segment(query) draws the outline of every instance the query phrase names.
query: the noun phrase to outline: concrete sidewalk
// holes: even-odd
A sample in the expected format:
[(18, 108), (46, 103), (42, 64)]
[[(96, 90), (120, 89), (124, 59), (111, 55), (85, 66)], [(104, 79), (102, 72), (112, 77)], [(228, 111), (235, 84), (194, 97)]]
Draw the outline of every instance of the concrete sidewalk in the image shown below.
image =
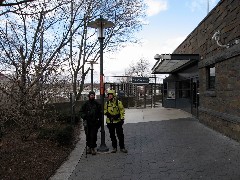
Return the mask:
[[(86, 159), (84, 154), (85, 140), (82, 136), (76, 148), (69, 157), (69, 160), (64, 163), (52, 179), (69, 179), (74, 180), (85, 179), (87, 180), (94, 179), (98, 180), (113, 179), (139, 180), (158, 179), (180, 179), (184, 180), (191, 179), (207, 179), (225, 180), (233, 179), (240, 180), (240, 145), (239, 143), (208, 128), (200, 123), (188, 113), (177, 109), (168, 109), (162, 108), (142, 109), (126, 109), (126, 122), (124, 126), (125, 140), (126, 147), (129, 151), (126, 155), (118, 151), (116, 154), (106, 153), (99, 153), (95, 156), (89, 155)], [(109, 136), (108, 129), (106, 128), (106, 144), (111, 150), (111, 143)], [(98, 143), (100, 143), (100, 132), (99, 137)]]

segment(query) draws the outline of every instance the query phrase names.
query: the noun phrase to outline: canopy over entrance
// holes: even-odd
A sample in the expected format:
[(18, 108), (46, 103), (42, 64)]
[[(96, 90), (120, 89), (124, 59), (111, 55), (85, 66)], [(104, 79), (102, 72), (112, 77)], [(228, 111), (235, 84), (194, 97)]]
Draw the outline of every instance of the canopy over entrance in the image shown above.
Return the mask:
[(198, 62), (199, 58), (199, 55), (197, 54), (164, 54), (160, 55), (158, 54), (153, 57), (157, 60), (157, 61), (152, 69), (152, 73), (155, 74), (171, 74), (195, 62), (195, 63)]

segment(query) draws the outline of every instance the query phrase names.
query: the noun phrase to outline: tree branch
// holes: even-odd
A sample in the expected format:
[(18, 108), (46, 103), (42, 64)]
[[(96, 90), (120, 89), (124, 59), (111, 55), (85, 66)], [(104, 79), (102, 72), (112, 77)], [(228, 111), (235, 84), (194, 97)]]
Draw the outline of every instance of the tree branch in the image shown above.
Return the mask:
[(0, 0), (0, 6), (12, 6), (19, 5), (25, 3), (35, 1), (33, 0), (24, 0), (19, 2), (11, 3), (5, 3), (5, 4), (3, 3), (7, 1), (5, 0)]

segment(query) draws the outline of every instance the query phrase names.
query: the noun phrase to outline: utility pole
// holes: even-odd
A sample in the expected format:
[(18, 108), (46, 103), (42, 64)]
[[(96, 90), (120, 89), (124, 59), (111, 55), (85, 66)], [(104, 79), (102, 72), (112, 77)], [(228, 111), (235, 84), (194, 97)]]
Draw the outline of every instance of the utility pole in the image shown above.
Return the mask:
[(207, 15), (209, 12), (209, 0), (207, 0)]

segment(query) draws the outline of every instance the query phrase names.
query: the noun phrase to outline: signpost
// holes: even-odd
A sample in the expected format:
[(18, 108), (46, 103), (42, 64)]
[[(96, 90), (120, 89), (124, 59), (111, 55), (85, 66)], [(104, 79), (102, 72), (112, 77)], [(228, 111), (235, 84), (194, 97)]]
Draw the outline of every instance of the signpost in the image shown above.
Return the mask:
[(149, 78), (147, 77), (132, 77), (132, 84), (139, 84), (140, 85), (149, 84)]

